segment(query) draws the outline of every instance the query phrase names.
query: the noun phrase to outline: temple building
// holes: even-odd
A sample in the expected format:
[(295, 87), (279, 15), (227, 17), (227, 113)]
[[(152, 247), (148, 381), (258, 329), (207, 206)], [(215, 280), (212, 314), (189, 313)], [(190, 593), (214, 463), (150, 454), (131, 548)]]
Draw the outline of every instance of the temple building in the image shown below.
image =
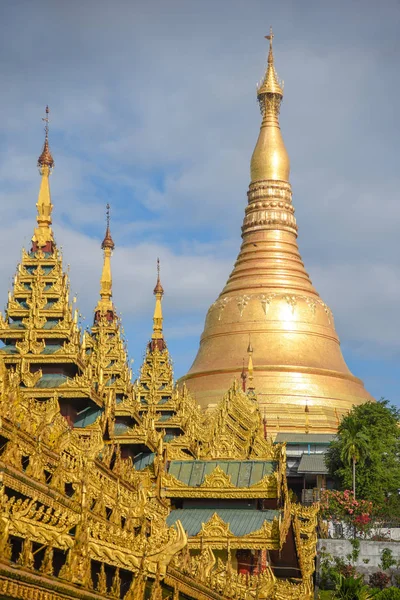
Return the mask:
[(232, 272), (220, 295), (208, 311), (198, 353), (187, 375), (182, 378), (191, 393), (203, 408), (218, 401), (234, 377), (239, 379), (243, 360), (250, 338), (253, 349), (254, 383), (261, 406), (266, 408), (269, 432), (274, 435), (279, 431), (304, 433), (304, 412), (307, 406), (310, 432), (330, 434), (336, 432), (338, 419), (355, 405), (372, 399), (362, 382), (350, 372), (343, 358), (331, 311), (315, 289), (301, 259), (297, 243), (297, 227), (292, 200), (292, 192), (289, 180), (290, 164), (279, 126), (279, 115), (283, 94), (283, 85), (279, 80), (275, 69), (272, 45), (273, 35), (271, 29), (267, 71), (257, 91), (262, 120), (259, 136), (251, 159), (248, 198), (242, 229), (242, 245)]
[(115, 248), (108, 204), (99, 291), (93, 290), (93, 321), (85, 332), (80, 330), (75, 302), (69, 300), (69, 281), (52, 229), (52, 205), (49, 180), (55, 164), (50, 151), (46, 108), (45, 142), (38, 163), (41, 178), (35, 227), (30, 248), (22, 251), (4, 316), (0, 316), (0, 570), (0, 597), (8, 599), (66, 600), (97, 600), (113, 598), (128, 600), (311, 600), (314, 596), (313, 579), (317, 538), (318, 490), (327, 485), (323, 455), (344, 412), (369, 398), (360, 381), (349, 372), (342, 357), (331, 313), (312, 286), (298, 252), (289, 178), (289, 161), (277, 122), (283, 91), (274, 68), (271, 31), (267, 72), (257, 92), (262, 112), (261, 132), (251, 161), (251, 181), (243, 231), (243, 243), (233, 271), (217, 302), (209, 310), (198, 356), (187, 376), (176, 384), (163, 324), (163, 290), (159, 260), (154, 291), (154, 317), (138, 379), (133, 382), (122, 325), (114, 303), (112, 284), (112, 255)]

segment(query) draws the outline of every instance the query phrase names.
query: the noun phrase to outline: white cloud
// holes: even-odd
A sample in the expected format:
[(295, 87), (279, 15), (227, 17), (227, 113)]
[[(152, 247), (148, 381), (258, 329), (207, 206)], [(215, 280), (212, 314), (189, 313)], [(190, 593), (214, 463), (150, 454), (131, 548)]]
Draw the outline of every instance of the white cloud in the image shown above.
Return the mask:
[[(113, 261), (116, 304), (125, 316), (130, 336), (151, 324), (154, 261), (158, 254), (162, 260), (165, 301), (171, 335), (187, 328), (187, 337), (194, 337), (208, 307), (222, 288), (241, 244), (239, 236), (249, 176), (249, 160), (257, 135), (259, 116), (255, 100), (255, 85), (265, 65), (266, 51), (262, 38), (271, 20), (276, 29), (275, 54), (278, 74), (285, 79), (285, 97), (281, 115), (282, 129), (291, 158), (294, 199), (300, 230), (300, 249), (317, 288), (332, 307), (343, 343), (359, 352), (398, 352), (400, 258), (397, 227), (400, 216), (397, 167), (398, 154), (397, 113), (399, 44), (397, 26), (400, 9), (397, 1), (355, 3), (340, 1), (328, 5), (312, 0), (305, 6), (295, 0), (273, 6), (260, 0), (245, 3), (235, 0), (192, 2), (181, 0), (139, 2), (87, 0), (79, 5), (79, 20), (74, 4), (19, 0), (7, 8), (0, 28), (0, 77), (2, 81), (0, 139), (0, 297), (6, 298), (7, 287), (24, 239), (27, 246), (34, 224), (34, 208), (39, 182), (35, 166), (43, 136), (41, 118), (46, 102), (51, 108), (51, 146), (57, 164), (52, 180), (56, 235), (71, 266), (72, 287), (79, 291), (81, 310), (88, 316), (96, 301), (101, 261), (99, 246), (104, 226), (104, 204), (111, 201), (116, 249)], [(380, 23), (380, 36), (376, 36), (376, 22)], [(195, 355), (195, 338), (190, 351)]]

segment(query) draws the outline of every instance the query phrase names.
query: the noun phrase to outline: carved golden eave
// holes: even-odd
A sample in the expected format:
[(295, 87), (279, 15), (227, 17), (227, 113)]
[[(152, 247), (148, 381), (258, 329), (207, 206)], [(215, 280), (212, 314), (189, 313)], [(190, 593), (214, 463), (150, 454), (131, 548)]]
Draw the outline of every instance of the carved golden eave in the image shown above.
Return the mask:
[[(195, 487), (191, 487), (182, 482), (173, 475), (169, 473), (163, 474), (162, 485), (166, 497), (175, 498), (208, 498), (212, 499), (231, 498), (247, 498), (251, 499), (262, 498), (276, 498), (280, 495), (278, 490), (280, 475), (278, 471), (270, 475), (266, 475), (259, 481), (248, 487), (238, 487), (232, 484), (230, 476), (225, 473), (218, 465), (211, 474), (206, 475), (203, 483)], [(188, 459), (187, 454), (184, 459)]]
[(196, 549), (208, 546), (214, 549), (225, 550), (228, 545), (232, 549), (269, 549), (274, 550), (280, 548), (279, 539), (279, 520), (275, 519), (271, 522), (265, 521), (260, 529), (240, 537), (233, 534), (228, 523), (227, 523), (215, 512), (207, 522), (202, 524), (202, 529), (196, 536), (188, 538), (189, 548)]

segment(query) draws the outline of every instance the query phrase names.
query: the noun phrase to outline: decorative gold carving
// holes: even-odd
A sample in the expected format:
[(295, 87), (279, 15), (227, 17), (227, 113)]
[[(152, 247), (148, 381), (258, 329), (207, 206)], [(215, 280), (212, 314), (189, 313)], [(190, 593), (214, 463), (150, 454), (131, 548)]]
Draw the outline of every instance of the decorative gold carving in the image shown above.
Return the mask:
[(222, 488), (227, 489), (236, 487), (231, 483), (231, 476), (226, 474), (221, 468), (217, 465), (213, 471), (209, 475), (205, 475), (204, 481), (200, 487), (203, 488)]
[(211, 538), (221, 538), (234, 537), (230, 530), (229, 523), (225, 523), (219, 516), (216, 512), (212, 516), (205, 524), (203, 522), (201, 531), (197, 535), (198, 537)]

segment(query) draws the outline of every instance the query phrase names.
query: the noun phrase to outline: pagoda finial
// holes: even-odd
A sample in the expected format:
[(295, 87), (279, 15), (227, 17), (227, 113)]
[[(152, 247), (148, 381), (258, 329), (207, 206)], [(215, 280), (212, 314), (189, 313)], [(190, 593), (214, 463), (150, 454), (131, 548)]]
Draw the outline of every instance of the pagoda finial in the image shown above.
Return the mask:
[(110, 227), (110, 205), (106, 204), (106, 232), (101, 247), (104, 253), (103, 266), (100, 284), (100, 299), (95, 310), (97, 316), (98, 312), (102, 315), (113, 315), (114, 310), (111, 298), (112, 298), (112, 285), (111, 262), (111, 256), (114, 249), (115, 245), (111, 236)]
[(278, 78), (274, 65), (273, 44), (274, 35), (271, 26), (269, 35), (264, 36), (269, 42), (269, 48), (267, 68), (263, 79), (257, 89), (257, 96), (262, 116), (262, 123), (259, 138), (252, 157), (251, 166), (251, 181), (277, 180), (287, 182), (289, 181), (290, 164), (288, 155), (281, 136), (279, 124), (279, 115), (283, 94), (283, 83)]
[(270, 26), (270, 31), (269, 35), (265, 36), (265, 39), (269, 40), (270, 44), (270, 53), (272, 53), (272, 44), (274, 36), (272, 26)]
[(157, 259), (157, 280), (156, 285), (154, 289), (154, 295), (161, 294), (161, 297), (164, 293), (164, 291), (160, 281), (160, 261), (158, 257)]
[(153, 329), (152, 340), (163, 340), (163, 324), (162, 305), (161, 303), (164, 292), (160, 279), (160, 261), (157, 257), (157, 280), (156, 285), (153, 292), (156, 298), (154, 313), (153, 318)]
[(49, 108), (47, 104), (46, 106), (45, 112), (46, 116), (41, 120), (45, 122), (45, 139), (43, 149), (41, 154), (38, 159), (38, 166), (42, 171), (44, 167), (51, 169), (54, 167), (54, 161), (49, 148), (48, 136), (49, 130)]
[(104, 251), (105, 248), (109, 248), (114, 251), (115, 245), (111, 235), (110, 228), (110, 205), (111, 204), (107, 203), (106, 208), (106, 223), (107, 223), (105, 236), (102, 243), (101, 247)]
[(39, 171), (42, 177), (37, 204), (37, 220), (38, 226), (35, 230), (32, 239), (33, 245), (32, 247), (33, 251), (40, 249), (47, 251), (52, 251), (54, 240), (51, 228), (52, 219), (51, 216), (53, 207), (51, 200), (49, 181), (49, 176), (54, 166), (54, 161), (49, 148), (48, 138), (49, 126), (48, 128), (49, 118), (49, 107), (46, 105), (46, 116), (42, 119), (45, 123), (45, 139), (42, 152), (38, 159), (38, 163)]

